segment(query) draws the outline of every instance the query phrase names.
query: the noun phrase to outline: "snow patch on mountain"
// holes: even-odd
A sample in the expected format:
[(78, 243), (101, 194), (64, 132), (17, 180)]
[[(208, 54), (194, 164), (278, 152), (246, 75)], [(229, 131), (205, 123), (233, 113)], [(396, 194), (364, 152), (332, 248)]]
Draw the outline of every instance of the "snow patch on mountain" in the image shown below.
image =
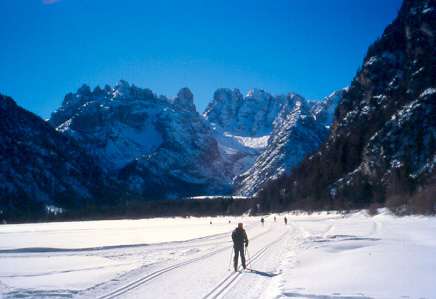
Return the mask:
[(268, 140), (268, 144), (265, 150), (258, 158), (252, 167), (242, 174), (234, 178), (232, 184), (235, 186), (236, 194), (244, 196), (251, 196), (261, 189), (265, 183), (271, 180), (276, 179), (282, 174), (290, 171), (292, 167), (297, 165), (303, 159), (305, 155), (312, 153), (328, 137), (328, 130), (332, 122), (334, 110), (344, 91), (342, 90), (334, 93), (320, 102), (315, 102), (307, 101), (303, 98), (299, 96), (291, 94), (282, 103), (281, 109), (273, 124), (274, 127)]

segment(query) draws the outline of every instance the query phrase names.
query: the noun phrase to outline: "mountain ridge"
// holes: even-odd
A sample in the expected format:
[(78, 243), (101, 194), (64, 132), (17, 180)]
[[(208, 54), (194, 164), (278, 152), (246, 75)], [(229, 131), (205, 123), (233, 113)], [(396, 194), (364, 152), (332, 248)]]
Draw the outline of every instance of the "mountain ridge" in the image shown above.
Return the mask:
[[(103, 89), (97, 87), (91, 92), (90, 86), (84, 85), (75, 93), (71, 93), (66, 96), (61, 108), (54, 112), (48, 122), (86, 147), (89, 152), (97, 157), (107, 171), (128, 185), (130, 189), (145, 196), (170, 198), (234, 193), (236, 185), (230, 184), (233, 179), (249, 169), (266, 149), (274, 127), (286, 121), (289, 108), (299, 101), (307, 104), (307, 113), (316, 106), (316, 102), (307, 101), (302, 97), (291, 92), (287, 95), (273, 96), (263, 90), (251, 89), (244, 98), (238, 89), (221, 88), (216, 91), (212, 99), (202, 116), (197, 112), (194, 102), (194, 96), (188, 88), (181, 89), (176, 97), (169, 100), (163, 96), (158, 98), (151, 90), (139, 88), (122, 80), (112, 90), (108, 85)], [(325, 103), (317, 108), (325, 114), (332, 113), (331, 105)], [(304, 147), (307, 151), (316, 148), (324, 136), (313, 139), (314, 146)], [(254, 194), (245, 192), (248, 197)]]
[(30, 112), (18, 106), (12, 98), (0, 94), (0, 141), (1, 145), (0, 154), (0, 215), (15, 215), (15, 217), (24, 219), (45, 213), (44, 208), (48, 213), (53, 206), (68, 208), (90, 205), (106, 204), (115, 198), (104, 194), (109, 190), (113, 194), (119, 193), (114, 188), (122, 189), (105, 175), (100, 166), (93, 162), (93, 158), (84, 151), (71, 139), (57, 131), (44, 120)]

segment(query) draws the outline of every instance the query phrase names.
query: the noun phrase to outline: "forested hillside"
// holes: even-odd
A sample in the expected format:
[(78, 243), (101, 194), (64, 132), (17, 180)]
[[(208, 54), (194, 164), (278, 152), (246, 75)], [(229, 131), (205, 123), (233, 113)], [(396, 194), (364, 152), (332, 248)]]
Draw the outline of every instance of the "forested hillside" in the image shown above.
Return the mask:
[(401, 212), (435, 213), (436, 167), (435, 146), (436, 134), (436, 50), (435, 46), (436, 24), (436, 8), (435, 1), (417, 1), (405, 0), (398, 16), (385, 30), (382, 36), (369, 49), (362, 65), (337, 107), (332, 127), (327, 140), (315, 153), (305, 158), (303, 162), (290, 173), (265, 186), (258, 197), (263, 211), (294, 208), (340, 208), (363, 207), (385, 204)]

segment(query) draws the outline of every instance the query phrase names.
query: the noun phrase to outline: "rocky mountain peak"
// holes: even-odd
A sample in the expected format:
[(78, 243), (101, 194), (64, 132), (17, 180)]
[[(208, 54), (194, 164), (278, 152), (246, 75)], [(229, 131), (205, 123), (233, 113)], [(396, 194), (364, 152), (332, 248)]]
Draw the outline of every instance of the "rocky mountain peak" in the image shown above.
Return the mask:
[(178, 92), (177, 97), (180, 101), (191, 103), (195, 102), (194, 101), (194, 97), (192, 93), (189, 88), (185, 87), (186, 88), (183, 88)]
[(219, 125), (222, 129), (231, 131), (242, 136), (252, 136), (260, 134), (267, 135), (271, 129), (272, 123), (278, 112), (280, 104), (278, 97), (273, 97), (268, 93), (260, 89), (253, 89), (248, 92), (245, 98), (241, 95), (239, 89), (218, 89), (215, 93), (212, 101), (202, 116), (211, 123)]
[(91, 88), (87, 84), (83, 84), (82, 87), (81, 87), (77, 90), (77, 94), (84, 96), (87, 96), (88, 97), (92, 95)]
[(116, 85), (115, 84), (114, 90), (129, 90), (130, 88), (130, 84), (126, 81), (121, 79)]
[(245, 97), (247, 99), (260, 99), (264, 100), (271, 96), (270, 94), (266, 92), (262, 89), (256, 89), (254, 88), (250, 90)]
[(171, 101), (171, 106), (172, 106), (176, 109), (180, 109), (195, 113), (197, 112), (196, 109), (194, 102), (194, 97), (192, 93), (189, 88), (186, 87), (181, 89), (178, 93), (176, 97), (174, 97)]
[(239, 89), (221, 88), (216, 90), (213, 97), (213, 100), (211, 101), (203, 114), (203, 117), (210, 122), (218, 124), (225, 129), (229, 129), (231, 126), (234, 119), (236, 119), (239, 110), (243, 100), (243, 97), (239, 90)]
[(13, 107), (17, 106), (15, 101), (10, 97), (6, 96), (0, 94), (0, 108), (6, 111), (9, 107)]
[(100, 86), (96, 86), (92, 92), (92, 94), (97, 95), (95, 96), (100, 96), (104, 94), (104, 92), (101, 88)]

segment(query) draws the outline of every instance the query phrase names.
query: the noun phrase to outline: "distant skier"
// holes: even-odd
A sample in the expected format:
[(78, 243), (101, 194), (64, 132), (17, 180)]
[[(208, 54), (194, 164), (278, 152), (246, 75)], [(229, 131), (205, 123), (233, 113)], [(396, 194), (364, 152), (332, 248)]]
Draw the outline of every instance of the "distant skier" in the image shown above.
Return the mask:
[(284, 220), (286, 226), (287, 224), (287, 218), (285, 216)]
[(261, 227), (265, 226), (264, 225), (264, 221), (265, 221), (263, 217), (261, 219)]
[(247, 247), (249, 242), (248, 239), (246, 232), (243, 228), (243, 224), (242, 223), (238, 223), (238, 227), (232, 232), (232, 237), (235, 255), (234, 258), (234, 267), (235, 271), (237, 271), (238, 261), (238, 255), (240, 255), (243, 268), (246, 269), (246, 263), (244, 251), (244, 244), (245, 242), (245, 247)]

